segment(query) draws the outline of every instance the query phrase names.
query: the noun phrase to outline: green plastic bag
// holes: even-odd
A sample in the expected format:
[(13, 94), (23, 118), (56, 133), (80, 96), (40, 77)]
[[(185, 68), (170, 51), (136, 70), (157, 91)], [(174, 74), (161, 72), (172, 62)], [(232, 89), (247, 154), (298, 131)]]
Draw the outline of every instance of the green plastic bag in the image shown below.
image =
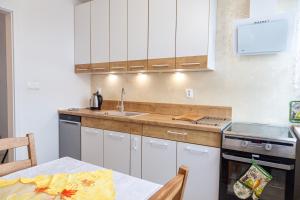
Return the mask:
[(241, 199), (247, 199), (252, 196), (252, 200), (258, 200), (261, 196), (266, 185), (272, 180), (272, 176), (260, 166), (253, 160), (252, 165), (248, 170), (234, 185), (234, 192), (237, 197)]

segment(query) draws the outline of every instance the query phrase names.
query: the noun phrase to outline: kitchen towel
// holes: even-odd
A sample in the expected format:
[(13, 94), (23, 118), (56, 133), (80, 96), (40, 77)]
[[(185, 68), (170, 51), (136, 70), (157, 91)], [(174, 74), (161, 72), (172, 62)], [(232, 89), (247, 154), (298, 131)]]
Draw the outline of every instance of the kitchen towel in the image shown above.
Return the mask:
[(252, 198), (253, 200), (257, 200), (260, 198), (263, 191), (266, 185), (272, 180), (272, 176), (255, 162), (256, 161), (252, 161), (252, 165), (248, 170), (234, 185), (234, 191), (237, 197), (241, 199), (248, 199), (252, 194)]

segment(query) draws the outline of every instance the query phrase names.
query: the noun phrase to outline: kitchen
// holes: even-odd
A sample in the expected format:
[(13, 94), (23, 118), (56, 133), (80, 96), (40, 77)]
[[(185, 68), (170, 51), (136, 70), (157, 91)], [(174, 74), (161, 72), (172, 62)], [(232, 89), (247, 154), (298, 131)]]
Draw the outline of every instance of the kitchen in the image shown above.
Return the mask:
[[(217, 134), (228, 128), (231, 122), (270, 124), (274, 126), (290, 126), (289, 115), (290, 102), (299, 99), (299, 64), (297, 60), (299, 49), (296, 28), (296, 24), (289, 26), (286, 42), (288, 48), (277, 53), (271, 52), (261, 55), (244, 55), (235, 48), (239, 44), (235, 33), (242, 25), (258, 22), (252, 19), (264, 19), (261, 15), (288, 20), (287, 13), (299, 13), (297, 0), (260, 1), (202, 1), (193, 7), (183, 1), (168, 0), (163, 3), (156, 0), (119, 2), (115, 0), (107, 1), (95, 1), (89, 2), (76, 2), (74, 17), (75, 43), (70, 40), (61, 42), (68, 53), (68, 59), (72, 59), (71, 50), (75, 51), (75, 64), (68, 61), (69, 69), (43, 68), (50, 74), (61, 71), (53, 87), (45, 85), (51, 82), (51, 77), (33, 67), (36, 74), (20, 79), (22, 71), (20, 65), (21, 59), (16, 61), (16, 93), (24, 95), (16, 98), (16, 115), (17, 137), (28, 131), (35, 132), (39, 164), (59, 158), (59, 150), (68, 146), (64, 144), (59, 145), (63, 140), (58, 130), (57, 109), (62, 114), (75, 116), (75, 122), (80, 122), (79, 135), (75, 138), (65, 137), (80, 154), (78, 159), (148, 180), (162, 185), (176, 175), (177, 168), (187, 159), (196, 166), (201, 165), (207, 176), (198, 175), (202, 173), (191, 167), (186, 189), (186, 199), (218, 199), (220, 182), (219, 167), (224, 165), (221, 158), (222, 146), (222, 134)], [(207, 120), (224, 119), (222, 123), (212, 121), (212, 124), (195, 124), (171, 118), (190, 113)], [(89, 107), (90, 96), (98, 90), (103, 98), (102, 111), (91, 111), (83, 108)], [(150, 144), (164, 150), (166, 145), (171, 147), (169, 154), (151, 153), (149, 149), (143, 142)], [(17, 4), (4, 2), (2, 6), (15, 8), (17, 24), (21, 25)], [(211, 153), (207, 162), (192, 157), (207, 152)], [(19, 160), (27, 155), (23, 151), (17, 151), (16, 156)], [(39, 111), (46, 106), (39, 102), (44, 102), (53, 101), (44, 112)], [(72, 35), (72, 27), (68, 27), (64, 39)], [(16, 43), (16, 59), (23, 49)], [(201, 185), (201, 178), (207, 180), (211, 187)], [(82, 137), (88, 132), (93, 133), (95, 138)], [(140, 147), (140, 151), (135, 155), (131, 148)], [(16, 41), (22, 41), (22, 37), (16, 33)], [(272, 142), (254, 138), (263, 144)], [(155, 175), (154, 171), (159, 169), (165, 172)], [(69, 121), (68, 116), (61, 116), (62, 120)], [(125, 153), (121, 160), (117, 152)], [(197, 26), (190, 22), (197, 18)], [(186, 155), (189, 151), (193, 152), (191, 158)], [(284, 183), (279, 186), (290, 190)], [(153, 163), (162, 164), (156, 169)], [(263, 138), (263, 133), (257, 131), (256, 133)], [(169, 165), (162, 165), (163, 161), (168, 161)], [(72, 14), (69, 8), (69, 23)], [(116, 142), (126, 140), (118, 146)], [(27, 84), (25, 88), (21, 87), (23, 83)], [(189, 185), (189, 180), (196, 182)], [(289, 136), (289, 131), (284, 131)]]

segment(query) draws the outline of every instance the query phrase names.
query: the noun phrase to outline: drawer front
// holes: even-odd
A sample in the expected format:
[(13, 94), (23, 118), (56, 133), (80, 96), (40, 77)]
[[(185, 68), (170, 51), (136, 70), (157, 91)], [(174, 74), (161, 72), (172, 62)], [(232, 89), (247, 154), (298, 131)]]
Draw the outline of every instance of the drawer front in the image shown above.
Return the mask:
[(175, 58), (162, 58), (160, 59), (149, 59), (148, 62), (148, 70), (151, 71), (159, 71), (170, 70), (175, 69)]
[(203, 69), (207, 68), (207, 56), (188, 56), (186, 57), (177, 57), (176, 60), (176, 69)]
[(158, 138), (177, 141), (182, 142), (197, 144), (214, 147), (220, 147), (221, 145), (221, 133), (208, 132), (204, 131), (191, 130), (175, 128), (161, 126), (145, 125), (143, 127), (143, 136), (153, 137)]
[(127, 61), (119, 61), (115, 62), (110, 62), (109, 68), (110, 70), (110, 72), (126, 72), (127, 70)]
[(142, 125), (140, 124), (126, 122), (111, 120), (107, 119), (91, 118), (87, 117), (83, 117), (82, 120), (82, 126), (93, 128), (101, 129), (106, 130), (115, 131), (133, 134), (136, 135), (141, 135), (142, 133)]
[(137, 71), (143, 71), (147, 70), (147, 66), (148, 64), (147, 60), (135, 60), (131, 61), (128, 61), (128, 71), (134, 72)]
[(109, 72), (109, 63), (92, 63), (91, 66), (91, 71), (94, 73), (100, 73)]
[(76, 65), (75, 66), (75, 73), (91, 73), (92, 69), (91, 71), (91, 64), (78, 64)]

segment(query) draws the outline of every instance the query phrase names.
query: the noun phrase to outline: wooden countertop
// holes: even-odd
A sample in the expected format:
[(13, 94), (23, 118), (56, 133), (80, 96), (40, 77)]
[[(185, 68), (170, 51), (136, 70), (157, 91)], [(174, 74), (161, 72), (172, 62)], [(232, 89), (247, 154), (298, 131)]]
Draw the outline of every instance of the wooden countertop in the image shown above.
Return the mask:
[[(173, 120), (174, 115), (158, 114), (150, 114), (152, 113), (135, 116), (108, 116), (102, 114), (98, 111), (91, 111), (93, 110), (82, 108), (84, 109), (74, 110), (59, 110), (60, 115), (61, 114), (65, 114), (78, 116), (85, 117), (94, 118), (107, 119), (119, 121), (130, 122), (134, 123), (150, 125), (163, 126), (175, 128), (179, 128), (193, 130), (207, 131), (209, 132), (220, 133), (231, 121), (232, 120), (227, 120), (220, 126), (214, 126), (206, 125), (194, 124), (190, 122), (177, 120)], [(104, 111), (106, 110), (102, 110), (102, 112)]]

